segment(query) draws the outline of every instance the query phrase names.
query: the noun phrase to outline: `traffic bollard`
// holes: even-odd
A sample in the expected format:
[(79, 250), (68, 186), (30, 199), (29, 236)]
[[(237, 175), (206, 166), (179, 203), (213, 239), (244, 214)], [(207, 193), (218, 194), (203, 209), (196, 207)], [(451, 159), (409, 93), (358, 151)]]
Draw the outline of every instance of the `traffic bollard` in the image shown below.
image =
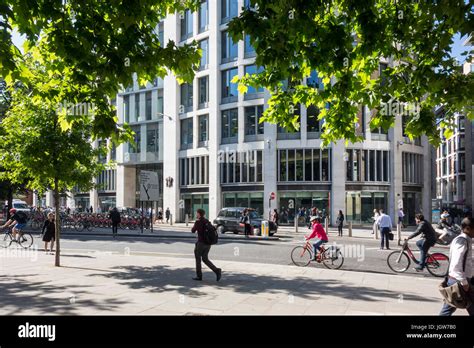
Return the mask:
[(401, 241), (402, 237), (401, 236), (401, 225), (399, 222), (397, 225), (397, 235), (398, 243), (399, 247), (401, 245)]
[(298, 231), (298, 220), (296, 217), (294, 221), (295, 221), (295, 233), (299, 232)]
[(187, 228), (188, 226), (189, 220), (189, 216), (187, 213), (185, 216), (185, 222)]
[(352, 237), (352, 221), (349, 222), (348, 231), (348, 236), (351, 237)]
[(170, 227), (171, 226), (173, 225), (173, 214), (170, 214), (170, 221), (169, 219), (170, 223)]
[(376, 241), (378, 238), (378, 229), (376, 224), (374, 224), (373, 227), (373, 237)]

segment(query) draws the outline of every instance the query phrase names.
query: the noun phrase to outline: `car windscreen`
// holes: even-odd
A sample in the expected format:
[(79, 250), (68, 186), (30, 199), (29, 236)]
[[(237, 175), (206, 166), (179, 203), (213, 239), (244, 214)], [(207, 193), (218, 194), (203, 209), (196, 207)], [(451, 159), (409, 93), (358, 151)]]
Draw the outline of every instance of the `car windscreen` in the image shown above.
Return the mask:
[(29, 209), (28, 205), (23, 203), (13, 203), (13, 207), (19, 209)]

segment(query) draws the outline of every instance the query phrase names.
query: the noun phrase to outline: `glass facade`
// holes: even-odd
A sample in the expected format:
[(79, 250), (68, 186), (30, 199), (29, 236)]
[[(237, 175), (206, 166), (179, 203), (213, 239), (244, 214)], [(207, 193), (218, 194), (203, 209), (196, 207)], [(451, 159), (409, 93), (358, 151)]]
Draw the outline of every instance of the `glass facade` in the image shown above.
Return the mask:
[(326, 191), (315, 191), (311, 192), (278, 192), (279, 200), (279, 206), (280, 224), (294, 224), (294, 220), (297, 215), (300, 208), (304, 208), (309, 212), (305, 216), (305, 221), (309, 223), (309, 215), (311, 208), (316, 207), (321, 212), (325, 211), (328, 215), (330, 212), (330, 192)]
[(331, 179), (330, 167), (331, 155), (331, 149), (321, 149), (282, 149), (278, 150), (278, 164), (277, 166), (279, 175), (277, 180), (280, 182), (309, 181), (330, 181)]
[(373, 209), (384, 209), (387, 213), (388, 192), (355, 191), (348, 191), (346, 194), (346, 221), (351, 221), (357, 225), (369, 225), (373, 224)]
[(195, 193), (197, 194), (182, 194), (180, 199), (184, 200), (184, 208), (180, 208), (180, 220), (184, 222), (186, 213), (191, 221), (195, 219), (196, 211), (198, 209), (203, 209), (205, 212), (207, 217), (209, 218), (208, 214), (209, 212), (209, 194), (201, 194)]
[(238, 44), (236, 41), (235, 44), (227, 31), (223, 31), (221, 34), (221, 53), (222, 63), (224, 63), (232, 61), (237, 60), (238, 54)]
[(193, 144), (193, 118), (189, 118), (181, 120), (181, 148), (184, 149), (192, 148)]
[(221, 128), (221, 141), (224, 145), (224, 143), (230, 143), (237, 142), (238, 124), (238, 109), (230, 109), (222, 111)]
[(256, 210), (259, 215), (264, 214), (264, 207), (263, 192), (240, 192), (236, 193), (232, 192), (233, 193), (223, 193), (223, 207), (243, 207), (252, 208)]
[(234, 77), (238, 75), (238, 71), (237, 67), (232, 69), (222, 71), (222, 103), (228, 103), (237, 101), (238, 95), (237, 83), (233, 83), (231, 82)]

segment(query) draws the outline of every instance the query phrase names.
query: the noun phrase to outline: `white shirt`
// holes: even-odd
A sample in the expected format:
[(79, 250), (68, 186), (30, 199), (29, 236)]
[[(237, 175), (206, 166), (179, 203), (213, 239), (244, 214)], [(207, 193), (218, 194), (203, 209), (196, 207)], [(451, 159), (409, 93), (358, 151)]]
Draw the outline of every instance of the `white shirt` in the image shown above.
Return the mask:
[(398, 216), (402, 218), (403, 218), (405, 214), (403, 214), (405, 213), (401, 210), (398, 211)]
[[(462, 283), (462, 285), (468, 285), (468, 279), (473, 277), (472, 252), (472, 238), (463, 232), (452, 241), (450, 248), (450, 257), (449, 276), (456, 279)], [(463, 265), (465, 254), (467, 252), (467, 257), (464, 272), (463, 269)]]
[(390, 216), (384, 213), (380, 215), (381, 216), (377, 219), (377, 223), (381, 229), (386, 227), (391, 228), (392, 226), (392, 222)]

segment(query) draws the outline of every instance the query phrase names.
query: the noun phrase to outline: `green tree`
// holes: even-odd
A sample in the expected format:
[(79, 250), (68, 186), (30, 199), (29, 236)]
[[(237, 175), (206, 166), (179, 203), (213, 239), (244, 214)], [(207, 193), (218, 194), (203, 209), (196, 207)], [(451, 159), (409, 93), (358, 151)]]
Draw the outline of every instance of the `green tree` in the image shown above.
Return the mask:
[[(448, 112), (440, 125), (448, 130), (454, 112), (462, 112), (472, 119), (472, 92), (474, 88), (474, 75), (462, 75), (455, 59), (450, 56), (450, 46), (456, 33), (466, 35), (472, 33), (474, 16), (473, 3), (462, 0), (432, 1), (392, 0), (334, 0), (330, 1), (310, 0), (250, 0), (251, 5), (228, 25), (234, 40), (239, 40), (248, 34), (257, 54), (256, 64), (264, 68), (263, 72), (240, 79), (239, 90), (245, 92), (248, 85), (266, 87), (271, 93), (269, 107), (260, 120), (280, 124), (291, 130), (299, 129), (299, 117), (291, 112), (296, 104), (315, 105), (320, 109), (319, 119), (324, 121), (322, 138), (325, 144), (338, 139), (346, 139), (356, 143), (363, 138), (356, 133), (358, 119), (357, 115), (360, 105), (365, 105), (374, 111), (370, 123), (371, 128), (382, 127), (386, 129), (392, 126), (397, 113), (382, 113), (385, 104), (393, 101), (419, 107), (419, 112), (409, 112), (406, 133), (413, 138), (425, 133), (433, 144), (439, 142), (439, 135), (436, 129), (434, 108), (443, 104)], [(315, 69), (325, 87), (321, 89), (305, 86), (302, 82)], [(379, 74), (379, 62), (384, 57), (395, 63)]]
[(157, 77), (163, 77), (170, 71), (176, 74), (179, 80), (191, 80), (199, 64), (200, 54), (196, 43), (179, 45), (172, 41), (166, 43), (159, 41), (160, 34), (158, 28), (160, 21), (169, 14), (176, 13), (179, 17), (186, 8), (197, 9), (199, 0), (150, 0), (132, 1), (112, 0), (108, 1), (90, 0), (81, 1), (21, 0), (0, 0), (0, 77), (4, 76), (8, 84), (26, 78), (25, 73), (17, 63), (21, 53), (12, 43), (12, 29), (25, 35), (28, 47), (43, 46), (42, 54), (60, 58), (70, 70), (70, 83), (77, 87), (87, 86), (90, 101), (95, 104), (94, 133), (103, 138), (114, 137), (116, 132), (115, 112), (107, 99), (114, 98), (119, 88), (130, 86), (135, 72), (141, 84)]
[(17, 64), (20, 68), (29, 71), (30, 75), (27, 83), (10, 90), (11, 96), (11, 104), (1, 125), (2, 134), (0, 164), (5, 170), (7, 178), (13, 183), (25, 182), (28, 189), (41, 191), (53, 189), (56, 218), (56, 252), (55, 265), (60, 267), (60, 229), (59, 200), (60, 194), (78, 187), (83, 190), (89, 190), (92, 186), (92, 179), (105, 167), (97, 161), (102, 149), (94, 149), (92, 145), (94, 122), (95, 115), (74, 113), (69, 109), (59, 107), (75, 92), (80, 95), (82, 91), (72, 91), (70, 83), (71, 73), (67, 68), (51, 73), (61, 65), (56, 61), (39, 63), (30, 56), (24, 61)]

